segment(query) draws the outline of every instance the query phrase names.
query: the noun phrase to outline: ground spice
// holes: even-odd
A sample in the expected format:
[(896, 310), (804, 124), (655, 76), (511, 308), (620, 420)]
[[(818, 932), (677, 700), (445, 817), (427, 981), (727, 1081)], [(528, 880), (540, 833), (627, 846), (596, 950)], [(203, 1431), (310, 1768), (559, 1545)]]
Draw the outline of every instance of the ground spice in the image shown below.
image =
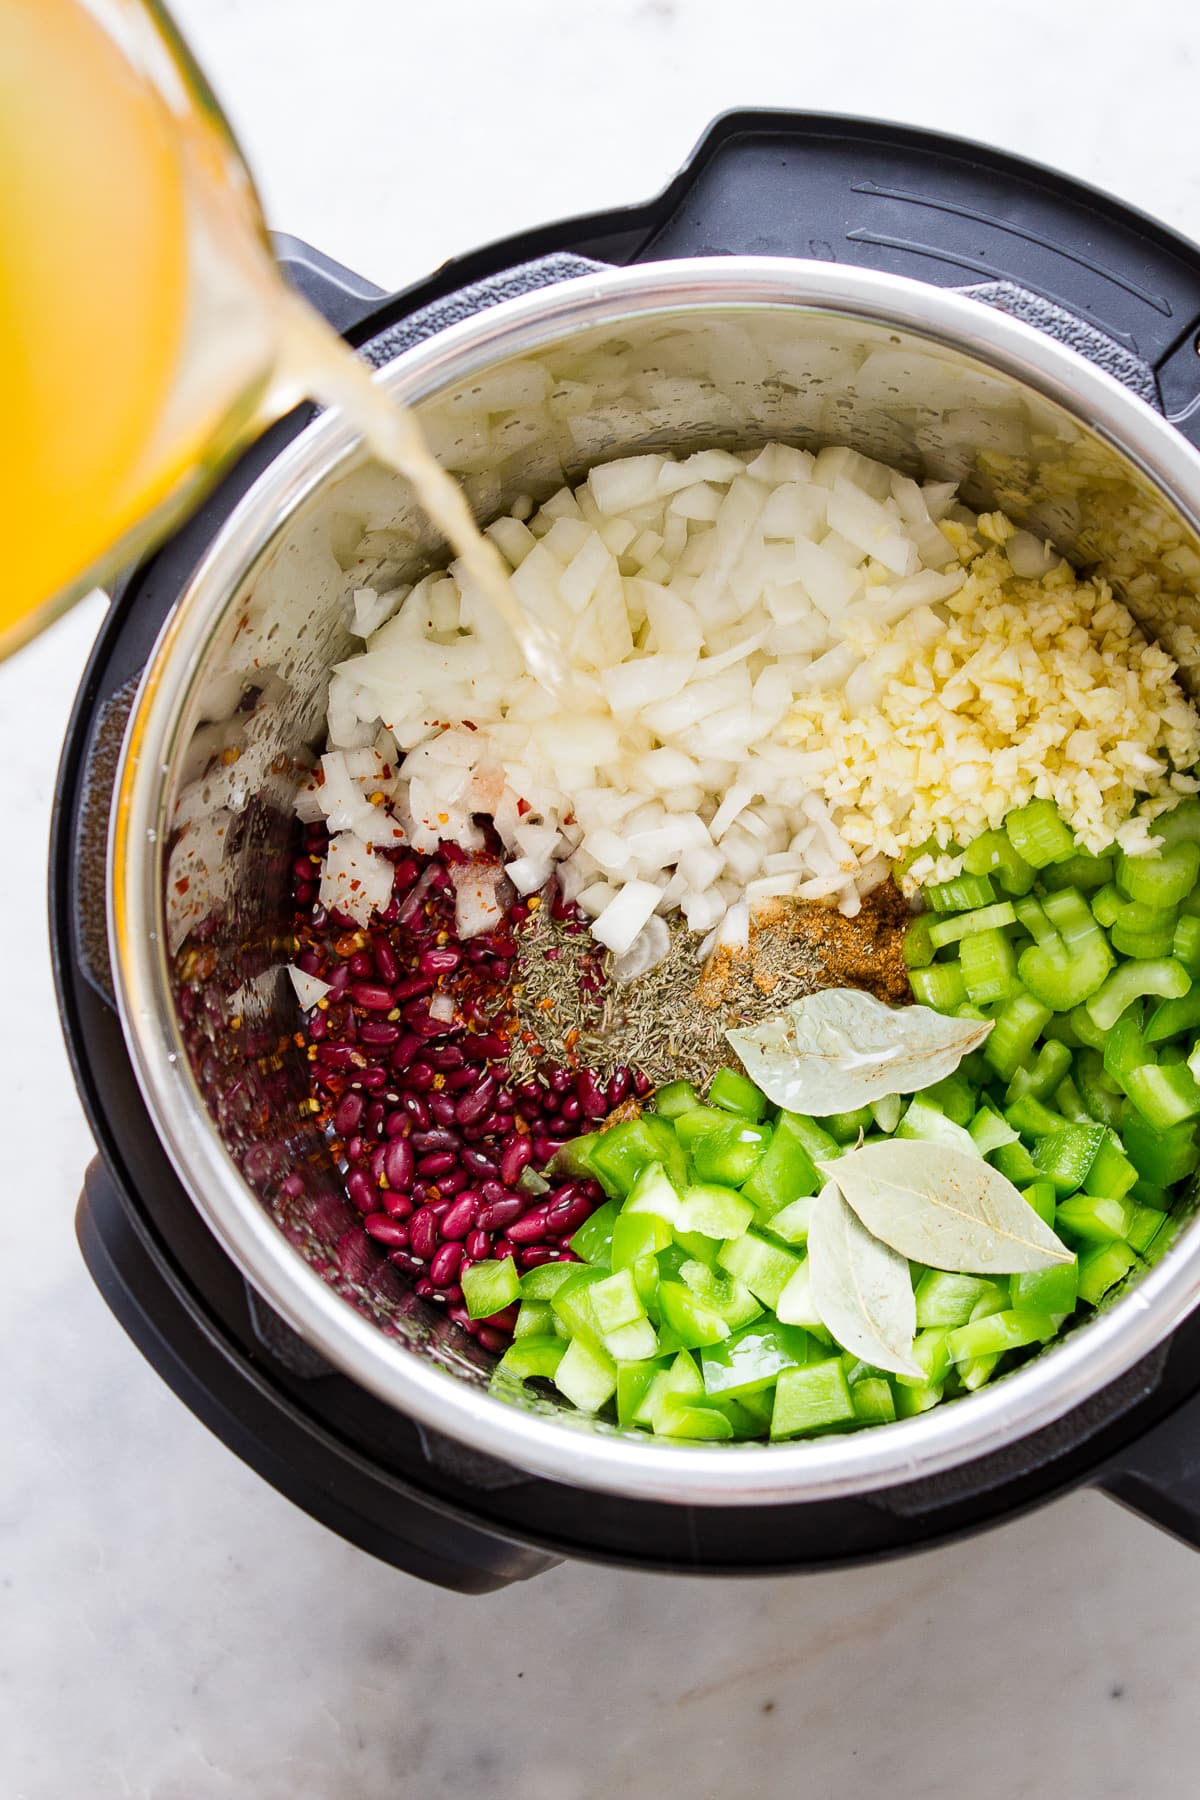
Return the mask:
[(623, 1064), (642, 1070), (657, 1085), (682, 1077), (702, 1085), (731, 1054), (724, 1035), (732, 1027), (753, 1025), (806, 994), (832, 986), (860, 987), (895, 1005), (912, 1000), (902, 942), (911, 915), (907, 902), (890, 879), (865, 898), (859, 914), (849, 919), (830, 906), (785, 899), (770, 901), (756, 909), (746, 951), (719, 950), (700, 963), (701, 936), (672, 921), (669, 951), (656, 967), (629, 985), (611, 980), (610, 960), (578, 926), (555, 918), (549, 904), (523, 924), (517, 934), (519, 962), (514, 996), (519, 1029), (513, 1062), (519, 1076), (548, 1061), (593, 1069), (601, 1081)]

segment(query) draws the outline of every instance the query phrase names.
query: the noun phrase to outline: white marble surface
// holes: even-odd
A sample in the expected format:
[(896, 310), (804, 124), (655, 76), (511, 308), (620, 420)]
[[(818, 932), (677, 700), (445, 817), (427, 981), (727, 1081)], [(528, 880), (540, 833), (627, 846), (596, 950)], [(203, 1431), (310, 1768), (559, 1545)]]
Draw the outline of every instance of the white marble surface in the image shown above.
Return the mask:
[[(0, 674), (0, 716), (6, 725), (10, 877), (0, 890), (7, 998), (0, 1062), (9, 1175), (0, 1226), (5, 1292), (0, 1327), (0, 1800), (585, 1800), (793, 1792), (815, 1800), (1103, 1797), (1166, 1800), (1194, 1794), (1195, 1672), (1200, 1655), (1200, 1561), (1096, 1496), (1078, 1496), (982, 1540), (880, 1570), (752, 1584), (652, 1579), (573, 1566), (488, 1600), (448, 1597), (371, 1562), (300, 1516), (220, 1448), (149, 1373), (88, 1285), (72, 1242), (71, 1213), (89, 1145), (58, 1036), (45, 944), (42, 867), (55, 760), (69, 704), (100, 613), (90, 604)], [(404, 283), (455, 250), (546, 217), (641, 197), (666, 179), (712, 113), (741, 102), (896, 115), (994, 141), (1073, 170), (1200, 236), (1200, 164), (1193, 127), (1200, 24), (1187, 2), (1083, 0), (973, 8), (946, 0), (846, 0), (820, 8), (806, 0), (507, 0), (176, 0), (175, 9), (223, 94), (255, 162), (273, 219), (385, 283)]]

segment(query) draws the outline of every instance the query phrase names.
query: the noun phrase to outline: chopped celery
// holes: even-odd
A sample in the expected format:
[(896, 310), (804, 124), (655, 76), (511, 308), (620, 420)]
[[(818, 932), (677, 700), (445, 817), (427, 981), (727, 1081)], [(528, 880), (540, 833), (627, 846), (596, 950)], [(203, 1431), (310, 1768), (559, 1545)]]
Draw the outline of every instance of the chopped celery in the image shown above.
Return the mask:
[(1006, 893), (1016, 896), (1026, 894), (1033, 885), (1036, 872), (1017, 851), (1007, 833), (1002, 830), (990, 830), (983, 833), (968, 846), (963, 857), (963, 868), (966, 873), (974, 875), (991, 875)]
[(1036, 870), (1064, 860), (1075, 853), (1074, 837), (1061, 818), (1052, 802), (1044, 799), (1035, 799), (1023, 807), (1009, 813), (1004, 822), (1004, 829), (1011, 843), (1025, 862)]
[(1018, 986), (1015, 955), (1011, 943), (1002, 931), (994, 929), (969, 935), (961, 941), (959, 967), (967, 997), (976, 1005), (985, 1005), (1010, 998)]
[(996, 902), (997, 895), (992, 883), (986, 874), (977, 875), (963, 874), (945, 883), (928, 885), (922, 891), (922, 897), (928, 906), (938, 913), (948, 913), (972, 910)]
[(1039, 1035), (1051, 1016), (1051, 1009), (1044, 1007), (1023, 989), (1003, 1004), (983, 1049), (985, 1060), (1002, 1080), (1009, 1081), (1018, 1067), (1030, 1054)]
[(1018, 1140), (1002, 1145), (989, 1155), (989, 1160), (996, 1169), (1015, 1185), (1022, 1186), (1037, 1181), (1039, 1173), (1028, 1148)]
[(1101, 986), (1113, 964), (1112, 952), (1078, 891), (1070, 887), (1045, 898), (1044, 911), (1056, 935), (1029, 946), (1018, 957), (1018, 974), (1023, 987), (1052, 1011), (1067, 1012), (1090, 997)]
[(1085, 1004), (1073, 1008), (1069, 1016), (1069, 1023), (1083, 1046), (1102, 1052), (1106, 1048), (1107, 1034), (1094, 1024)]
[(1193, 840), (1183, 840), (1166, 845), (1158, 853), (1148, 856), (1133, 856), (1123, 853), (1119, 856), (1116, 877), (1117, 883), (1130, 899), (1154, 907), (1175, 906), (1193, 890), (1200, 875), (1200, 844)]
[[(1186, 1032), (1195, 1034), (1200, 1028), (1200, 985), (1194, 985), (1189, 991), (1179, 997), (1162, 999), (1149, 1015), (1144, 1034), (1147, 1044), (1156, 1044)], [(1200, 918), (1193, 922), (1200, 928)]]
[(1151, 1063), (1130, 1071), (1126, 1079), (1126, 1092), (1152, 1128), (1163, 1130), (1200, 1117), (1200, 1086), (1186, 1063), (1166, 1067)]
[(1092, 896), (1091, 907), (1092, 913), (1098, 924), (1105, 929), (1110, 929), (1129, 902), (1114, 882), (1110, 881)]
[(1019, 1135), (999, 1114), (986, 1104), (981, 1106), (969, 1126), (969, 1133), (977, 1150), (981, 1155), (986, 1156), (1003, 1146), (1017, 1141)]
[(1094, 1022), (1101, 1030), (1109, 1031), (1133, 1001), (1149, 995), (1173, 999), (1188, 994), (1192, 980), (1182, 965), (1169, 958), (1127, 963), (1115, 970), (1087, 1003), (1087, 1009)]
[(913, 992), (920, 1003), (940, 1012), (951, 1013), (968, 997), (962, 970), (956, 963), (949, 962), (911, 970), (909, 978)]
[(913, 918), (906, 930), (903, 945), (903, 953), (906, 964), (910, 970), (927, 966), (934, 961), (935, 948), (930, 940), (930, 934), (936, 919), (934, 915), (922, 914)]
[(1185, 914), (1179, 918), (1175, 931), (1171, 954), (1186, 967), (1194, 979), (1200, 975), (1200, 917)]
[(1122, 1091), (1105, 1071), (1103, 1059), (1098, 1049), (1084, 1048), (1075, 1056), (1074, 1077), (1083, 1103), (1092, 1118), (1111, 1127), (1116, 1127), (1120, 1119)]
[(1006, 1100), (1011, 1101), (1020, 1098), (1022, 1094), (1030, 1094), (1040, 1100), (1045, 1100), (1065, 1077), (1072, 1064), (1071, 1051), (1053, 1039), (1043, 1042), (1032, 1065), (1024, 1065), (1016, 1070), (1008, 1088)]
[(1055, 1109), (1074, 1123), (1093, 1123), (1089, 1108), (1085, 1105), (1077, 1087), (1069, 1073), (1054, 1089), (1051, 1097)]
[(935, 951), (977, 932), (1001, 928), (1014, 924), (1017, 916), (1012, 902), (1003, 901), (972, 912), (939, 919), (937, 923), (930, 926), (928, 934), (929, 941)]
[(1094, 856), (1085, 852), (1078, 852), (1064, 860), (1046, 868), (1042, 873), (1042, 884), (1048, 892), (1072, 885), (1080, 890), (1100, 889), (1113, 878), (1114, 861), (1112, 855)]
[(1112, 945), (1120, 954), (1144, 961), (1156, 960), (1172, 956), (1174, 935), (1179, 916), (1176, 908), (1159, 909), (1148, 907), (1139, 902), (1129, 902), (1124, 906), (1111, 927), (1110, 936)]
[(1153, 1061), (1153, 1053), (1146, 1043), (1142, 1032), (1141, 1007), (1139, 1002), (1136, 1007), (1125, 1011), (1108, 1031), (1104, 1049), (1103, 1063), (1106, 1076), (1127, 1092), (1127, 1080), (1133, 1070)]
[(1006, 1107), (1004, 1115), (1010, 1126), (1025, 1136), (1039, 1138), (1049, 1138), (1071, 1127), (1070, 1122), (1047, 1107), (1031, 1095), (1024, 1095)]

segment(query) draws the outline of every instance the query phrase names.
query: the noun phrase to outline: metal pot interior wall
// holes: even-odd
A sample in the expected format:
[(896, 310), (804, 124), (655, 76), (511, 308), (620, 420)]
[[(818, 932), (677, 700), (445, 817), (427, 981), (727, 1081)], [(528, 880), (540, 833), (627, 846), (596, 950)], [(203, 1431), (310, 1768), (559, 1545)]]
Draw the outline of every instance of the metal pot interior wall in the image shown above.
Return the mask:
[[(207, 596), (211, 630), (179, 722), (156, 846), (165, 901), (164, 990), (201, 1105), (233, 1164), (292, 1246), (344, 1300), (386, 1333), (477, 1386), (486, 1382), (487, 1359), (399, 1276), (360, 1232), (325, 1142), (311, 1118), (299, 1013), (284, 968), (289, 958), (290, 866), (296, 844), (291, 795), (322, 745), (328, 669), (360, 645), (349, 633), (353, 589), (413, 580), (446, 557), (402, 480), (362, 461), (342, 467), (295, 502), (286, 517), (267, 518), (235, 591)], [(462, 479), (478, 519), (485, 524), (524, 494), (540, 500), (599, 461), (645, 449), (746, 448), (774, 438), (809, 447), (843, 442), (921, 478), (956, 479), (972, 507), (1000, 507), (1083, 565), (1098, 565), (1180, 663), (1191, 687), (1200, 686), (1200, 547), (1189, 525), (1119, 451), (1052, 401), (963, 353), (889, 325), (799, 308), (731, 306), (644, 314), (574, 334), (478, 373), (420, 405), (421, 420), (442, 463)], [(155, 695), (144, 691), (130, 728), (135, 748), (139, 716)], [(290, 1197), (283, 1180), (299, 1171), (304, 1192)]]

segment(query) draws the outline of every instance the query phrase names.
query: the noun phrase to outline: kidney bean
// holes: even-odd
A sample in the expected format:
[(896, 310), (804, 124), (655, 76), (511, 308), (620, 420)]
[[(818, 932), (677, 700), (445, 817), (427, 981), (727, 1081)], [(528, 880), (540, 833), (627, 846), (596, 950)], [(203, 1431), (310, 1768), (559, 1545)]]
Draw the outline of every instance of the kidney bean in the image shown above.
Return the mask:
[(426, 1261), (434, 1255), (438, 1242), (438, 1220), (436, 1214), (425, 1206), (413, 1214), (409, 1223), (409, 1239), (412, 1252)]
[(552, 1138), (544, 1134), (534, 1133), (530, 1139), (534, 1162), (543, 1165), (549, 1161), (562, 1146), (564, 1140), (560, 1138)]
[(345, 1158), (348, 1163), (357, 1163), (361, 1158), (364, 1147), (361, 1135), (353, 1134), (345, 1140), (344, 1149)]
[(381, 980), (393, 989), (400, 976), (400, 969), (394, 950), (386, 935), (382, 933), (375, 933), (372, 944), (372, 954), (376, 970)]
[(397, 1190), (407, 1190), (412, 1184), (415, 1167), (414, 1147), (411, 1139), (403, 1136), (394, 1136), (387, 1141), (383, 1155), (383, 1169), (390, 1188)]
[(427, 1102), (430, 1114), (435, 1123), (443, 1127), (453, 1125), (456, 1121), (456, 1104), (445, 1092), (430, 1092)]
[(346, 1186), (348, 1195), (357, 1208), (364, 1214), (371, 1214), (377, 1211), (378, 1201), (376, 1187), (365, 1170), (358, 1168), (351, 1168), (346, 1175)]
[(373, 1136), (379, 1136), (382, 1132), (385, 1116), (385, 1108), (383, 1100), (374, 1100), (367, 1109), (365, 1119), (365, 1130)]
[(397, 1044), (402, 1036), (400, 1025), (390, 1021), (372, 1018), (362, 1021), (359, 1027), (359, 1039), (362, 1044), (379, 1048), (388, 1048)]
[(653, 1082), (641, 1071), (634, 1071), (632, 1078), (634, 1090), (638, 1098), (643, 1098), (653, 1091)]
[(466, 1255), (474, 1262), (488, 1259), (491, 1251), (491, 1235), (485, 1230), (477, 1227), (468, 1233), (464, 1241)]
[(531, 1245), (521, 1248), (518, 1259), (521, 1270), (533, 1268), (559, 1260), (559, 1254), (555, 1247), (548, 1245)]
[(466, 1059), (464, 1052), (456, 1043), (434, 1047), (427, 1054), (427, 1059), (438, 1072), (445, 1073), (463, 1068)]
[(578, 1122), (583, 1111), (582, 1103), (576, 1095), (568, 1095), (562, 1101), (559, 1110), (559, 1116), (564, 1122), (573, 1124)]
[(434, 1284), (428, 1276), (422, 1276), (414, 1283), (414, 1291), (421, 1298), (434, 1298), (436, 1294), (436, 1289)]
[(457, 1134), (452, 1131), (441, 1128), (436, 1128), (423, 1131), (415, 1131), (410, 1138), (413, 1150), (420, 1155), (441, 1151), (457, 1151), (460, 1147), (460, 1140)]
[(415, 1257), (409, 1249), (399, 1249), (390, 1251), (388, 1259), (393, 1265), (412, 1275), (421, 1267), (419, 1259)]
[(333, 1127), (339, 1136), (345, 1136), (354, 1131), (358, 1125), (366, 1108), (366, 1103), (360, 1094), (351, 1092), (344, 1095), (336, 1108), (333, 1118)]
[(575, 1092), (584, 1113), (590, 1119), (599, 1119), (605, 1117), (609, 1109), (607, 1098), (594, 1071), (584, 1069), (578, 1074), (575, 1081)]
[(550, 1206), (547, 1217), (551, 1234), (568, 1238), (592, 1215), (594, 1204), (583, 1194), (569, 1188), (560, 1192)]
[(349, 997), (355, 1005), (368, 1011), (385, 1013), (393, 1009), (396, 1003), (392, 990), (384, 985), (367, 981), (353, 981), (349, 987)]
[(462, 1165), (474, 1176), (484, 1179), (496, 1179), (499, 1174), (498, 1165), (492, 1158), (472, 1146), (465, 1146), (460, 1153)]
[(400, 1037), (392, 1050), (389, 1059), (389, 1065), (398, 1074), (409, 1068), (422, 1046), (422, 1040), (415, 1034), (407, 1033)]
[(419, 1060), (410, 1064), (407, 1070), (405, 1084), (408, 1091), (424, 1093), (432, 1089), (435, 1076), (435, 1072), (427, 1061)]
[(485, 1202), (479, 1213), (478, 1223), (481, 1228), (489, 1232), (504, 1231), (527, 1211), (527, 1203), (523, 1197), (516, 1195), (507, 1196), (497, 1200), (486, 1200), (486, 1184), (483, 1190)]
[(373, 959), (369, 952), (363, 951), (358, 951), (349, 958), (349, 965), (352, 975), (360, 980), (369, 979), (374, 976), (376, 972)]
[(430, 1264), (430, 1278), (437, 1287), (444, 1287), (455, 1281), (464, 1255), (462, 1244), (455, 1242), (444, 1242), (434, 1255)]
[(384, 1135), (388, 1137), (403, 1135), (410, 1129), (411, 1122), (398, 1102), (396, 1108), (386, 1116), (383, 1127)]
[(454, 1168), (438, 1178), (439, 1191), (444, 1198), (453, 1198), (470, 1185), (470, 1179), (465, 1171), (460, 1168)]
[(473, 1086), (477, 1078), (477, 1070), (468, 1065), (461, 1068), (452, 1070), (446, 1073), (444, 1079), (445, 1091), (457, 1093)]
[(420, 865), (413, 857), (405, 857), (394, 864), (394, 888), (407, 888), (412, 886), (418, 878), (420, 873)]
[(391, 1189), (383, 1190), (381, 1197), (384, 1209), (390, 1217), (399, 1220), (407, 1220), (414, 1212), (414, 1205), (410, 1195)]
[(454, 1106), (454, 1115), (457, 1122), (464, 1125), (476, 1123), (490, 1111), (498, 1090), (498, 1082), (489, 1074), (478, 1079), (473, 1086), (465, 1091)]
[(452, 972), (459, 966), (463, 953), (458, 949), (448, 945), (443, 947), (429, 949), (422, 952), (418, 960), (418, 966), (424, 976), (436, 976)]
[(443, 1218), (441, 1224), (442, 1237), (453, 1240), (465, 1239), (474, 1227), (481, 1203), (478, 1194), (469, 1189), (460, 1194)]
[(519, 1309), (518, 1303), (514, 1303), (495, 1314), (491, 1315), (480, 1323), (489, 1328), (510, 1333), (515, 1326)]
[(507, 1238), (513, 1243), (519, 1246), (535, 1243), (547, 1236), (551, 1228), (549, 1220), (549, 1207), (545, 1202), (534, 1207), (507, 1227)]
[(427, 1101), (417, 1094), (405, 1090), (400, 1093), (399, 1104), (414, 1129), (427, 1130), (431, 1124), (431, 1116)]
[(464, 1040), (463, 1047), (466, 1057), (472, 1061), (500, 1060), (507, 1056), (509, 1048), (508, 1040), (496, 1032), (486, 1032), (469, 1036)]
[(499, 1165), (500, 1179), (508, 1186), (513, 1186), (524, 1169), (531, 1162), (533, 1151), (527, 1136), (513, 1132), (503, 1140)]
[(374, 1213), (365, 1217), (363, 1221), (364, 1228), (373, 1239), (390, 1248), (407, 1248), (410, 1233), (407, 1226), (395, 1220), (385, 1213)]

